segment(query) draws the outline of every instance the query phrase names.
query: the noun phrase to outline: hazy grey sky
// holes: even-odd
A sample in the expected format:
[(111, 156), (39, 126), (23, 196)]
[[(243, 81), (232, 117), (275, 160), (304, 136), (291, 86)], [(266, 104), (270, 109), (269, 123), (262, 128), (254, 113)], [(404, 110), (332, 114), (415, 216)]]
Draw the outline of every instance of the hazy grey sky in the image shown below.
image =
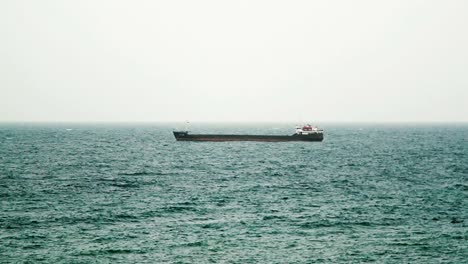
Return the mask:
[(445, 0), (435, 1), (410, 0), (304, 1), (122, 1), (6, 0), (0, 3), (0, 121), (299, 121), (468, 121), (468, 1)]

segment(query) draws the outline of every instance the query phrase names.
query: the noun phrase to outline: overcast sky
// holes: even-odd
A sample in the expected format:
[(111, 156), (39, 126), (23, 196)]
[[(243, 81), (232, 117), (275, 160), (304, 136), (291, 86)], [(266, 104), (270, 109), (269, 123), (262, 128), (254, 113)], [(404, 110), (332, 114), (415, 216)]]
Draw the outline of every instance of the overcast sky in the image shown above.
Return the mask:
[(13, 0), (0, 2), (0, 121), (249, 121), (349, 121), (353, 122), (468, 121), (468, 1), (445, 0), (435, 1), (412, 0), (364, 1), (335, 0), (319, 1), (221, 1), (116, 1)]

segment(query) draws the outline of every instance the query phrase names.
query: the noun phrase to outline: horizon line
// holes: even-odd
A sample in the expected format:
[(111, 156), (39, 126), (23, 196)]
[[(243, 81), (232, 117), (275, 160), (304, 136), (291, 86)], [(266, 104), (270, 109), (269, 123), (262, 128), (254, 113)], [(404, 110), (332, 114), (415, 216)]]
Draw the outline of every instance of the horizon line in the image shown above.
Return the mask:
[(395, 120), (387, 121), (349, 121), (329, 120), (305, 121), (263, 121), (253, 120), (245, 121), (205, 121), (201, 120), (189, 121), (156, 121), (158, 120), (150, 121), (141, 121), (137, 120), (131, 121), (112, 121), (108, 120), (100, 121), (65, 121), (61, 120), (57, 121), (20, 121), (22, 120), (6, 121), (0, 120), (0, 124), (8, 124), (6, 123), (15, 124), (40, 124), (38, 123), (47, 124), (115, 124), (123, 124), (142, 123), (146, 124), (167, 123), (212, 123), (227, 124), (250, 123), (271, 124), (310, 123), (341, 123), (372, 124), (468, 124), (468, 121), (423, 121), (419, 120), (413, 121), (393, 121)]

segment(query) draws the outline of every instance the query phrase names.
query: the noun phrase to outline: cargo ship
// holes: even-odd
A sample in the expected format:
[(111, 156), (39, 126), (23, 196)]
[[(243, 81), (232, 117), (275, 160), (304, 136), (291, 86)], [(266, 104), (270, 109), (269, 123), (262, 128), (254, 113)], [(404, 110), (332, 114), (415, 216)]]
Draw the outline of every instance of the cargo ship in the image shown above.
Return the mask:
[(190, 141), (213, 142), (236, 141), (249, 141), (272, 142), (299, 141), (316, 141), (320, 142), (324, 139), (324, 135), (323, 130), (313, 126), (309, 125), (302, 126), (297, 126), (294, 134), (290, 135), (260, 135), (238, 134), (190, 134), (188, 130), (182, 131), (172, 131), (177, 141)]

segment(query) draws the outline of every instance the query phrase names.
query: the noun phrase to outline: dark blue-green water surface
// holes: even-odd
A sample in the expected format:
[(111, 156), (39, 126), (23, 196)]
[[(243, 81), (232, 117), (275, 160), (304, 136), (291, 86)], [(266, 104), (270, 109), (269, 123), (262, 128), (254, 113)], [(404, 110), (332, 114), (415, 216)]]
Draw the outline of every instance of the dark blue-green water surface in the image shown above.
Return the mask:
[[(325, 125), (325, 140), (321, 142), (284, 142), (280, 143), (240, 142), (211, 143), (175, 142), (170, 125), (158, 124), (95, 125), (91, 124), (1, 124), (0, 130), (0, 262), (91, 263), (354, 263), (366, 262), (387, 263), (468, 263), (468, 126), (463, 124), (443, 125), (357, 125), (335, 124)], [(293, 134), (293, 126), (285, 124), (239, 125), (206, 124), (191, 128), (194, 132)]]

